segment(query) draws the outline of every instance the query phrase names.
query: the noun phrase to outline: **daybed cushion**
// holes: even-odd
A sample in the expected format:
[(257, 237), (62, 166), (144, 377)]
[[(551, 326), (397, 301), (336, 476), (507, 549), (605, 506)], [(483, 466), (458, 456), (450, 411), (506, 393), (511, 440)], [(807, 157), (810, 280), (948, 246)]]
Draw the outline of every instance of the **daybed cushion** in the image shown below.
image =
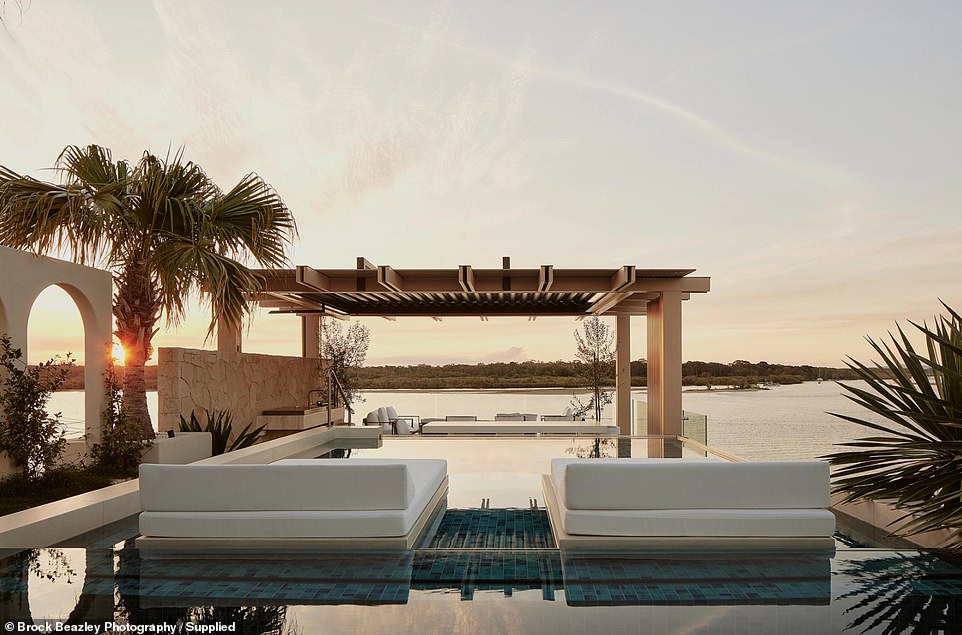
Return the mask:
[(827, 462), (815, 461), (732, 462), (697, 459), (552, 459), (552, 479), (560, 502), (569, 509), (608, 510), (679, 509), (800, 509), (827, 508), (830, 502), (829, 469)]
[(827, 509), (692, 509), (604, 511), (568, 509), (564, 514), (564, 529), (568, 534), (607, 536), (682, 536), (705, 537), (778, 537), (831, 536), (835, 529), (835, 516)]
[(835, 530), (835, 518), (829, 509), (829, 473), (827, 463), (816, 461), (734, 463), (702, 459), (553, 459), (551, 483), (555, 491), (564, 532), (576, 535), (653, 537), (660, 536), (723, 537), (830, 537)]
[[(140, 531), (144, 536), (167, 537), (299, 537), (311, 538), (344, 537), (389, 537), (406, 535), (446, 479), (447, 461), (431, 459), (353, 459), (346, 461), (326, 459), (281, 460), (271, 465), (153, 466), (142, 466)], [(183, 472), (147, 469), (158, 467), (180, 467)], [(390, 494), (377, 494), (379, 489)]]

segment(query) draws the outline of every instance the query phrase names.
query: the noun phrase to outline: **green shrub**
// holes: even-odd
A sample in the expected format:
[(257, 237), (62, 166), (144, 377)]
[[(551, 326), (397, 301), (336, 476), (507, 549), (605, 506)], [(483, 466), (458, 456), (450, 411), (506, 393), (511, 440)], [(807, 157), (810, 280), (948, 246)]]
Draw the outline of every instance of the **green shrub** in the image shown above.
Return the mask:
[(48, 470), (38, 477), (30, 479), (21, 474), (12, 475), (0, 481), (0, 515), (8, 514), (108, 486), (113, 482), (113, 475), (93, 468), (82, 468), (75, 466), (58, 466)]
[(106, 396), (106, 404), (103, 416), (101, 442), (93, 446), (91, 453), (95, 465), (126, 475), (135, 474), (144, 452), (152, 445), (152, 441), (142, 439), (141, 426), (129, 416), (123, 404), (122, 393), (114, 365), (110, 363), (104, 375), (104, 381)]
[(5, 451), (20, 469), (25, 480), (33, 480), (54, 466), (65, 448), (64, 431), (60, 421), (60, 413), (48, 414), (46, 407), (51, 394), (64, 383), (73, 362), (69, 353), (65, 359), (53, 358), (31, 369), (22, 358), (22, 350), (13, 347), (9, 336), (3, 333), (0, 337), (0, 393), (0, 451)]

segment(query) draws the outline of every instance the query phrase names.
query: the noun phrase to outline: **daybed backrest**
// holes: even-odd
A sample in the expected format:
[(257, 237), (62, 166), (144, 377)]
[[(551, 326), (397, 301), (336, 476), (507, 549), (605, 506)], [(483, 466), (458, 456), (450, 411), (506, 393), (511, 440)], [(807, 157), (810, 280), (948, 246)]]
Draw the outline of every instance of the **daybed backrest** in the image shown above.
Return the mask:
[(698, 459), (552, 459), (552, 475), (556, 489), (569, 509), (617, 510), (634, 509), (804, 509), (829, 507), (829, 466), (822, 461), (732, 462)]
[(223, 511), (298, 511), (321, 510), (347, 511), (404, 509), (413, 501), (414, 485), (406, 465), (399, 463), (371, 463), (359, 461), (318, 460), (313, 464), (260, 465), (140, 465), (140, 490), (141, 506), (144, 511), (218, 512)]

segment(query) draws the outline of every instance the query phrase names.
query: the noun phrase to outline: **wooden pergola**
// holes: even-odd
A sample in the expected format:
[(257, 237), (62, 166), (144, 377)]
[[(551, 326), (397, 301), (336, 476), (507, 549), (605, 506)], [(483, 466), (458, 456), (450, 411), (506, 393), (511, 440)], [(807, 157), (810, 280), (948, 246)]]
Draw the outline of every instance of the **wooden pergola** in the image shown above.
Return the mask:
[[(629, 265), (614, 269), (559, 269), (547, 264), (535, 269), (512, 269), (506, 257), (501, 269), (477, 269), (465, 264), (453, 269), (397, 269), (358, 258), (355, 269), (319, 269), (301, 265), (294, 269), (261, 271), (266, 278), (266, 289), (255, 298), (261, 306), (277, 312), (301, 316), (302, 354), (307, 357), (318, 356), (318, 322), (323, 315), (337, 318), (422, 316), (439, 320), (448, 316), (489, 318), (503, 316), (519, 316), (534, 319), (540, 316), (569, 316), (579, 319), (589, 316), (615, 316), (616, 363), (615, 419), (623, 435), (631, 434), (630, 369), (630, 317), (640, 315), (647, 316), (648, 380), (648, 435), (682, 435), (681, 378), (682, 302), (692, 294), (709, 292), (710, 278), (691, 276), (693, 269), (643, 269)], [(224, 324), (219, 331), (219, 350), (240, 350), (240, 330)]]

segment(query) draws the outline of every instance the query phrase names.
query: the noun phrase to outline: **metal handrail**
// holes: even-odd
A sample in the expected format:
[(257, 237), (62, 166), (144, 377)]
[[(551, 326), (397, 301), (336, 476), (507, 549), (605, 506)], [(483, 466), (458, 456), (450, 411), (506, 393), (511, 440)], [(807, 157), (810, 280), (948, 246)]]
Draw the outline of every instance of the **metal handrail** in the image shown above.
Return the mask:
[[(340, 381), (332, 369), (328, 371), (328, 388), (327, 415), (329, 426), (331, 423), (331, 418), (334, 401), (334, 397), (338, 396), (343, 403), (347, 414), (347, 424), (351, 425), (353, 411), (349, 405), (345, 391)], [(335, 387), (337, 392), (335, 395)]]

